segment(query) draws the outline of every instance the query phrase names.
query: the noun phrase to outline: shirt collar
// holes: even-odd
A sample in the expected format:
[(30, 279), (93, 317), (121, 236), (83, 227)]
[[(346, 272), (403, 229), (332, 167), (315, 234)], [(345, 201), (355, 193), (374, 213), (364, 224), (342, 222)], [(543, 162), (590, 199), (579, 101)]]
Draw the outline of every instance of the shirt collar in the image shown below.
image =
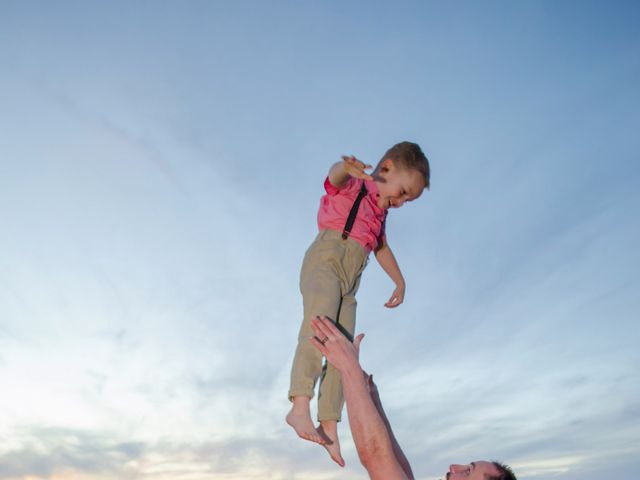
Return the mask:
[(368, 195), (373, 203), (376, 209), (386, 213), (387, 209), (382, 209), (378, 207), (379, 191), (378, 187), (376, 182), (372, 180), (364, 180)]

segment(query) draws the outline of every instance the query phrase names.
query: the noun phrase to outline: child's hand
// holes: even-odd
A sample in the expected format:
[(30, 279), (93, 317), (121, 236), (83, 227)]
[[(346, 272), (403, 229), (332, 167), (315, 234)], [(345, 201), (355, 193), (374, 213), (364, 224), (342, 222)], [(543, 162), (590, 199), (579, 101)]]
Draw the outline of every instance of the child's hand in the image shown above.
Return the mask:
[(397, 286), (389, 300), (383, 305), (388, 308), (394, 308), (398, 306), (403, 303), (405, 292), (405, 285)]
[(343, 162), (343, 167), (345, 171), (349, 176), (360, 179), (373, 180), (372, 176), (365, 173), (364, 170), (373, 168), (372, 166), (359, 161), (356, 157), (352, 156), (342, 156)]

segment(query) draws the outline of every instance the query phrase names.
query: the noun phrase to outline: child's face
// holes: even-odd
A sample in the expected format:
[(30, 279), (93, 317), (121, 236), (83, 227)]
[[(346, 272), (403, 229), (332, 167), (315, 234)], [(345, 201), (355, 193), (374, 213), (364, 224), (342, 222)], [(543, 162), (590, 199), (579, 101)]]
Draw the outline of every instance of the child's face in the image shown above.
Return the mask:
[(385, 160), (376, 181), (379, 190), (378, 207), (384, 209), (401, 207), (405, 203), (417, 199), (422, 193), (425, 187), (425, 182), (420, 172), (413, 169), (398, 168), (391, 160)]

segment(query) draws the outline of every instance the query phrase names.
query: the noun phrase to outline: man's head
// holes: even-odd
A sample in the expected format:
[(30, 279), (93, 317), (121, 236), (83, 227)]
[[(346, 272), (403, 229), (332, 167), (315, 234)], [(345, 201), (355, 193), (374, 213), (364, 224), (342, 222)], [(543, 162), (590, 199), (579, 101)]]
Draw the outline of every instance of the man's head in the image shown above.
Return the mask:
[(517, 480), (510, 467), (499, 462), (476, 461), (465, 465), (458, 465), (456, 464), (450, 465), (449, 470), (446, 475), (446, 480), (459, 480), (463, 479), (468, 480)]
[(378, 207), (383, 208), (400, 208), (405, 202), (414, 200), (419, 197), (424, 189), (430, 187), (430, 168), (427, 158), (417, 144), (409, 142), (401, 142), (390, 148), (384, 155), (372, 174), (377, 184), (379, 191)]

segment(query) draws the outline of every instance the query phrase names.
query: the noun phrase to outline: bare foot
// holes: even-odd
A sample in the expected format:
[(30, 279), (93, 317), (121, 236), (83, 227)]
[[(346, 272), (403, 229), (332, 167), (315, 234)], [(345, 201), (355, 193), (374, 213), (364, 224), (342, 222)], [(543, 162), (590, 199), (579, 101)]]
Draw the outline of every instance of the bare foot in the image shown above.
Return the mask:
[(308, 400), (307, 403), (307, 409), (301, 408), (295, 401), (298, 397), (294, 398), (294, 405), (286, 417), (286, 422), (295, 430), (299, 437), (303, 438), (303, 439), (324, 445), (325, 439), (318, 434), (312, 422), (308, 408)]
[(328, 452), (332, 460), (342, 467), (346, 465), (341, 455), (340, 446), (337, 431), (337, 421), (322, 421), (316, 430), (321, 437), (326, 441), (323, 445)]

